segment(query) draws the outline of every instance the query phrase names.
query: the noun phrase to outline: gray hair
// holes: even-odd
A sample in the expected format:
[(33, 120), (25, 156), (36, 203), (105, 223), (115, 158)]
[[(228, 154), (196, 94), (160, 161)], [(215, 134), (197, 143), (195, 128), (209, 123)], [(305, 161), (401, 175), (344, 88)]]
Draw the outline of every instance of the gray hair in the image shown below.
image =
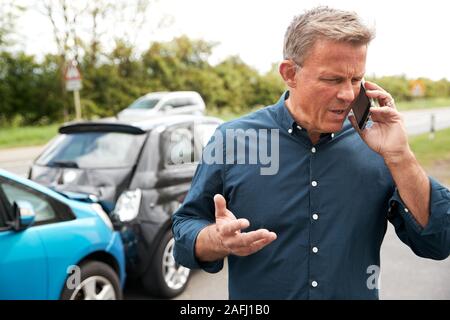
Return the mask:
[(295, 17), (287, 29), (284, 40), (284, 44), (283, 53), (284, 59), (291, 59), (301, 66), (304, 62), (312, 47), (318, 39), (324, 39), (333, 40), (339, 42), (345, 42), (360, 45), (368, 44), (375, 36), (375, 31), (364, 24), (355, 12), (345, 11), (322, 6), (310, 10), (301, 15)]

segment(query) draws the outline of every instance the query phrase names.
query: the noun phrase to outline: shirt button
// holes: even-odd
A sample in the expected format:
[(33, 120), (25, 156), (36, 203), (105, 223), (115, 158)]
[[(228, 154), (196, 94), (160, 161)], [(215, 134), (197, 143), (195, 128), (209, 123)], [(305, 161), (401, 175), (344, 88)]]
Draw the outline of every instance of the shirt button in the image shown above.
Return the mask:
[(289, 134), (292, 134), (293, 131), (292, 128), (289, 128), (288, 131)]
[(302, 130), (302, 127), (301, 127), (297, 125), (298, 130)]
[(311, 184), (314, 188), (315, 187), (319, 184), (315, 181), (312, 181)]
[(313, 253), (316, 253), (320, 250), (316, 247), (313, 247), (312, 250)]
[(333, 132), (331, 135), (331, 138), (334, 138), (335, 136), (335, 134)]
[(314, 288), (318, 286), (318, 283), (316, 281), (312, 281), (311, 285), (313, 286), (311, 287), (315, 287)]
[(313, 220), (318, 220), (319, 216), (318, 214), (313, 214), (312, 216)]
[(404, 208), (404, 212), (407, 213), (410, 211), (406, 208)]
[(311, 150), (312, 153), (316, 153), (316, 149), (314, 146)]

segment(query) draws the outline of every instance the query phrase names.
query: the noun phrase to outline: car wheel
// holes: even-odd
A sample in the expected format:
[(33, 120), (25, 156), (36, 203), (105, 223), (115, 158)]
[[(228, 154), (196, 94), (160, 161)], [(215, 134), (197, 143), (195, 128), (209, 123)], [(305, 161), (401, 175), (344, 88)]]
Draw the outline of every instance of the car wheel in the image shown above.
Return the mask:
[(191, 271), (191, 270), (177, 263), (176, 262), (173, 256), (173, 251), (175, 242), (171, 232), (167, 231), (163, 237), (160, 244), (157, 249), (149, 269), (143, 278), (143, 284), (145, 289), (151, 294), (158, 297), (167, 298), (172, 298), (182, 293), (185, 289), (188, 283)]
[(117, 300), (122, 299), (122, 293), (118, 276), (114, 270), (108, 265), (102, 262), (96, 261), (89, 261), (80, 265), (80, 284), (75, 288), (69, 289), (68, 282), (65, 282), (63, 291), (61, 295), (61, 300)]

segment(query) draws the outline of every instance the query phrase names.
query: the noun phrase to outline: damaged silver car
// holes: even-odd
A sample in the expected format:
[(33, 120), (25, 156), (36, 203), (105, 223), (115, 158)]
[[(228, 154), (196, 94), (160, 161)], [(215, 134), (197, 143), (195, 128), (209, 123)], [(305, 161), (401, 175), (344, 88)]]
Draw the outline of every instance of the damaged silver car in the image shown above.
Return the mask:
[(188, 282), (190, 270), (176, 263), (173, 257), (173, 248), (174, 242), (171, 232), (171, 216), (181, 204), (189, 189), (202, 149), (222, 120), (211, 117), (183, 115), (185, 116), (169, 116), (133, 123), (126, 123), (115, 120), (70, 123), (62, 126), (59, 130), (59, 136), (54, 139), (34, 162), (29, 173), (29, 178), (61, 192), (85, 195), (98, 202), (110, 216), (116, 229), (120, 231), (125, 248), (128, 278), (142, 283), (144, 288), (152, 295), (165, 298), (171, 298), (183, 292)]

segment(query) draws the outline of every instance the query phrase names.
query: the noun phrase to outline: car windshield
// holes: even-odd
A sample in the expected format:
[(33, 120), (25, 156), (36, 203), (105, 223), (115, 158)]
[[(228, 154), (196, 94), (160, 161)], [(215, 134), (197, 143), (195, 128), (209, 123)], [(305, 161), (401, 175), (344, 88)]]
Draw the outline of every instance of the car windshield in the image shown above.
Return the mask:
[(135, 135), (123, 133), (109, 132), (86, 132), (82, 133), (61, 134), (40, 157), (36, 161), (37, 165), (74, 168), (111, 168), (130, 167), (135, 164), (140, 150), (145, 138), (146, 134)]
[(160, 101), (160, 99), (154, 98), (149, 98), (143, 97), (145, 98), (141, 98), (133, 102), (128, 108), (131, 109), (150, 109), (154, 108), (156, 104)]

